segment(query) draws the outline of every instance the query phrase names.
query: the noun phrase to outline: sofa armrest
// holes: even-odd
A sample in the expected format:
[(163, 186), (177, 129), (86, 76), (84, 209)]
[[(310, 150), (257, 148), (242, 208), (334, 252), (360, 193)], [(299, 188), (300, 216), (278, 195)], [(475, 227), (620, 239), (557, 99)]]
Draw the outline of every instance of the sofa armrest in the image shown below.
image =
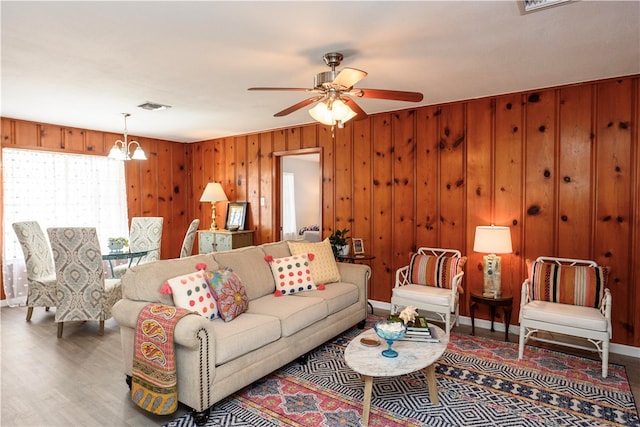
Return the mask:
[[(194, 348), (200, 344), (199, 332), (203, 329), (212, 331), (208, 334), (213, 345), (214, 336), (213, 331), (214, 327), (211, 321), (197, 314), (191, 314), (180, 319), (176, 325), (174, 332), (174, 342), (185, 347)], [(139, 314), (142, 310), (150, 302), (142, 301), (134, 301), (126, 299), (121, 299), (116, 303), (112, 309), (113, 316), (117, 322), (122, 327), (127, 327), (136, 330), (137, 326), (137, 321)]]
[(364, 264), (355, 264), (338, 262), (337, 264), (342, 282), (351, 283), (357, 286), (359, 293), (359, 300), (366, 303), (368, 299), (368, 283), (371, 276), (371, 270), (369, 266)]

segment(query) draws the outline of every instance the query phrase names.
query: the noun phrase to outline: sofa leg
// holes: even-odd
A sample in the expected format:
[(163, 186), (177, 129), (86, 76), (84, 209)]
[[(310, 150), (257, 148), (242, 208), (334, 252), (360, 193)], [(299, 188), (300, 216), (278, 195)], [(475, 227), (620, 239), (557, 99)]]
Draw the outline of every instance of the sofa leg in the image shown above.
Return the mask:
[(209, 417), (210, 409), (211, 408), (208, 408), (203, 411), (199, 412), (194, 410), (192, 412), (192, 416), (195, 424), (199, 426), (201, 426), (205, 425)]
[(308, 360), (308, 353), (299, 356), (297, 360), (299, 364), (304, 365), (306, 365)]
[(130, 391), (132, 390), (132, 376), (130, 375), (126, 375), (125, 381)]
[(365, 320), (360, 321), (357, 325), (358, 329), (364, 329), (365, 324)]

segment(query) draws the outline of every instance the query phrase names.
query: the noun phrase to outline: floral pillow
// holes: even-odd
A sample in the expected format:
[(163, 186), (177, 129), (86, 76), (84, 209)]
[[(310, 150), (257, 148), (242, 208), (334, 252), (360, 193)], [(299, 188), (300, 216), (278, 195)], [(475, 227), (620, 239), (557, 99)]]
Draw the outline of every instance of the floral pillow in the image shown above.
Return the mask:
[(225, 322), (231, 321), (247, 310), (248, 306), (248, 297), (244, 286), (240, 278), (229, 268), (224, 268), (206, 274), (210, 286), (218, 303), (218, 308), (220, 316)]
[[(161, 288), (161, 294), (172, 294), (175, 307), (183, 308), (201, 315), (212, 320), (218, 317), (218, 310), (216, 300), (209, 286), (204, 269), (205, 266), (198, 271), (173, 278), (166, 281)], [(200, 263), (197, 267), (201, 267)]]
[(316, 285), (311, 274), (310, 263), (313, 258), (313, 254), (299, 254), (275, 259), (271, 256), (266, 256), (265, 259), (270, 265), (276, 285), (276, 294), (287, 295), (317, 289)]

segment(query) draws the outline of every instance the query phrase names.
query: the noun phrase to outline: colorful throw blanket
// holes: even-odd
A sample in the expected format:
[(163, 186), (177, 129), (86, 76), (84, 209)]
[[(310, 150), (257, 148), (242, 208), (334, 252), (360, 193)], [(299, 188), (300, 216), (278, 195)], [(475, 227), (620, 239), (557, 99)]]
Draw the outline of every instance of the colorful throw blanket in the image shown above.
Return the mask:
[(177, 379), (175, 366), (174, 343), (173, 338), (174, 328), (179, 319), (192, 312), (187, 310), (166, 305), (150, 303), (142, 310), (138, 318), (137, 324), (133, 364), (131, 397), (134, 402), (143, 409), (157, 415), (164, 415), (173, 413), (177, 408)]

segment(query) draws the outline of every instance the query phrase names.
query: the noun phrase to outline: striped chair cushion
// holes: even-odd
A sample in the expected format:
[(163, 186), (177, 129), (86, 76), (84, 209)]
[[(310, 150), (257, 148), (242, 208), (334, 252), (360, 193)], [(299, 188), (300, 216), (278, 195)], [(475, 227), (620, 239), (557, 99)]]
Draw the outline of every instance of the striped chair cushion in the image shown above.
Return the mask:
[(527, 260), (527, 264), (531, 286), (531, 299), (575, 305), (598, 308), (606, 287), (609, 269), (605, 266), (592, 267), (588, 266), (578, 266), (560, 265), (555, 263)]
[[(431, 255), (426, 255), (417, 253), (412, 256), (409, 269), (409, 283), (451, 289), (455, 276), (460, 273), (467, 259), (466, 257), (452, 257), (442, 256), (438, 257)], [(457, 290), (462, 293), (462, 288), (460, 285)]]

